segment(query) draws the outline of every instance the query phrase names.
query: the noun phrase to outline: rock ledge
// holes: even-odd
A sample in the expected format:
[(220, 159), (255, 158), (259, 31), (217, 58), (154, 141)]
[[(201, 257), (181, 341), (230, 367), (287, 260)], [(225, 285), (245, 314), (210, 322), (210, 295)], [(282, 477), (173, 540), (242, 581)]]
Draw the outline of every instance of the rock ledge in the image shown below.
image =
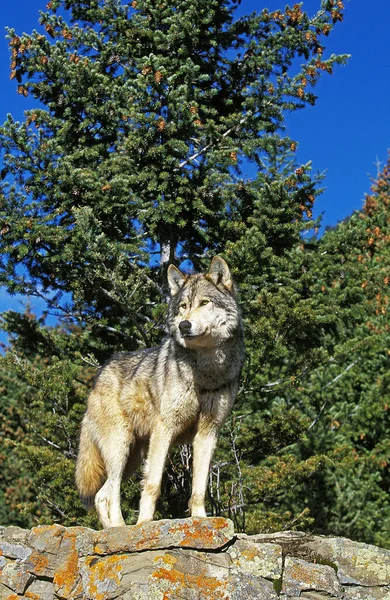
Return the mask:
[(242, 600), (246, 599), (271, 600), (278, 598), (316, 600), (335, 598), (347, 600), (390, 600), (390, 551), (343, 538), (314, 536), (296, 532), (287, 532), (250, 536), (235, 534), (231, 521), (221, 518), (164, 520), (141, 525), (97, 531), (82, 527), (43, 526), (25, 530), (15, 527), (0, 528), (0, 600), (51, 600), (58, 599), (81, 600)]

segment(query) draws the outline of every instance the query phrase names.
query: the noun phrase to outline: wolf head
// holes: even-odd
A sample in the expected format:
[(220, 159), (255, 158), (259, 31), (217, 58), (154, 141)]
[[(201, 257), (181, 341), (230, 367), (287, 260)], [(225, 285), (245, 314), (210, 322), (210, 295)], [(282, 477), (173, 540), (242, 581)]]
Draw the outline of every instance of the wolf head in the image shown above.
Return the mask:
[(234, 285), (228, 265), (221, 257), (217, 256), (212, 259), (208, 274), (185, 275), (172, 264), (168, 269), (168, 282), (171, 294), (171, 300), (169, 308), (168, 327), (170, 335), (181, 345), (188, 348), (210, 348), (215, 347), (237, 334), (241, 327), (241, 319), (235, 295)]

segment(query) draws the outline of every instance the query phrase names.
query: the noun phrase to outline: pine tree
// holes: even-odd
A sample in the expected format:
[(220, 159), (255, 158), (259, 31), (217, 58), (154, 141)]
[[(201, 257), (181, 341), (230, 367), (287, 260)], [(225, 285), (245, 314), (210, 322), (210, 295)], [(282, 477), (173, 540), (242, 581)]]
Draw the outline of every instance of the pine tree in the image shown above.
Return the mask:
[[(41, 32), (20, 35), (8, 30), (12, 56), (11, 75), (18, 83), (18, 92), (38, 101), (19, 124), (10, 115), (0, 131), (3, 160), (0, 215), (1, 239), (0, 282), (11, 292), (45, 299), (48, 312), (60, 319), (57, 327), (50, 327), (41, 319), (10, 311), (3, 316), (5, 329), (12, 337), (13, 354), (5, 362), (26, 380), (34, 396), (26, 410), (30, 426), (27, 438), (20, 445), (20, 454), (29, 462), (36, 494), (46, 507), (45, 517), (66, 522), (91, 522), (77, 502), (72, 481), (78, 428), (92, 371), (115, 350), (130, 350), (155, 344), (162, 338), (166, 295), (165, 273), (169, 262), (203, 268), (214, 253), (225, 253), (239, 284), (246, 325), (248, 357), (236, 413), (226, 429), (212, 477), (210, 509), (233, 517), (240, 528), (271, 527), (304, 522), (290, 512), (278, 509), (281, 493), (317, 470), (325, 458), (320, 454), (301, 461), (287, 449), (302, 437), (308, 422), (290, 401), (300, 376), (331, 357), (341, 339), (344, 315), (315, 296), (317, 242), (302, 235), (313, 227), (312, 208), (317, 189), (308, 165), (298, 165), (289, 159), (297, 145), (282, 133), (284, 114), (316, 102), (312, 89), (323, 72), (331, 72), (335, 64), (345, 62), (346, 56), (324, 57), (323, 39), (342, 16), (342, 2), (323, 0), (319, 12), (311, 19), (298, 4), (279, 11), (236, 17), (236, 2), (194, 0), (183, 2), (52, 0), (40, 17)], [(172, 458), (167, 489), (160, 505), (161, 514), (176, 516), (188, 498), (190, 452), (186, 448)], [(124, 490), (130, 519), (135, 509), (136, 480)], [(257, 172), (253, 180), (246, 175), (248, 160)]]
[(20, 396), (29, 396), (27, 386), (15, 376), (14, 369), (8, 369), (3, 368), (0, 372), (1, 382), (0, 386), (1, 394), (0, 437), (0, 522), (4, 525), (32, 526), (33, 522), (29, 515), (24, 513), (21, 509), (21, 503), (31, 501), (32, 495), (31, 482), (24, 464), (13, 450), (13, 444), (20, 442), (24, 439), (26, 431), (26, 425), (19, 402)]
[(316, 474), (311, 485), (304, 484), (301, 490), (301, 500), (308, 503), (317, 528), (324, 533), (339, 534), (390, 548), (390, 533), (389, 526), (390, 506), (388, 497), (390, 448), (389, 429), (389, 350), (390, 344), (388, 316), (390, 255), (389, 242), (390, 163), (388, 162), (373, 184), (371, 194), (367, 195), (364, 208), (334, 229), (326, 233), (321, 241), (322, 254), (327, 257), (319, 275), (319, 283), (327, 295), (339, 295), (338, 305), (351, 313), (349, 324), (345, 321), (350, 350), (347, 355), (341, 354), (312, 373), (305, 383), (305, 393), (310, 395), (310, 408), (312, 421), (307, 441), (306, 453), (310, 455), (319, 451), (337, 453), (341, 459), (336, 463), (328, 463), (322, 472)]

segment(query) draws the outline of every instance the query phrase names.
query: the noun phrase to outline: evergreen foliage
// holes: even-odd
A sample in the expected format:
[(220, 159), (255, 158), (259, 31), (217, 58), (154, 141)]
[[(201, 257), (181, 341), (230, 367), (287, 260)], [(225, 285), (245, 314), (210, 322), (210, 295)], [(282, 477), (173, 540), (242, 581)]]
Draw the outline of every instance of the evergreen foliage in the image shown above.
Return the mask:
[[(389, 461), (390, 453), (389, 424), (389, 391), (390, 341), (388, 316), (390, 257), (389, 251), (390, 227), (389, 211), (390, 195), (390, 160), (372, 185), (372, 193), (366, 196), (364, 208), (349, 220), (324, 235), (320, 245), (329, 253), (333, 249), (342, 250), (344, 280), (346, 276), (344, 269), (346, 262), (353, 262), (354, 270), (349, 272), (351, 280), (347, 281), (341, 302), (349, 304), (352, 294), (360, 295), (364, 292), (361, 306), (364, 311), (362, 317), (352, 320), (346, 334), (355, 340), (348, 355), (319, 369), (307, 383), (307, 393), (318, 396), (317, 415), (314, 419), (309, 438), (309, 453), (332, 450), (343, 455), (343, 460), (315, 476), (315, 486), (304, 486), (301, 497), (306, 498), (318, 528), (383, 546), (390, 547)], [(340, 289), (340, 279), (333, 276), (331, 286), (332, 290)], [(340, 243), (345, 242), (344, 250)]]
[[(10, 293), (45, 299), (47, 312), (41, 317), (9, 310), (2, 316), (2, 328), (10, 334), (10, 347), (2, 360), (1, 377), (7, 383), (7, 403), (19, 409), (10, 426), (17, 453), (1, 449), (7, 461), (15, 460), (25, 483), (11, 493), (35, 521), (96, 526), (95, 515), (86, 513), (78, 500), (73, 479), (79, 426), (91, 380), (98, 366), (115, 351), (137, 349), (159, 343), (163, 335), (166, 306), (166, 269), (170, 262), (202, 270), (216, 252), (225, 255), (239, 285), (246, 332), (247, 358), (235, 411), (223, 431), (211, 473), (209, 512), (231, 516), (239, 529), (247, 531), (313, 527), (389, 544), (384, 527), (375, 535), (372, 523), (386, 487), (386, 375), (385, 324), (378, 324), (387, 300), (373, 292), (385, 276), (386, 210), (366, 210), (317, 240), (312, 211), (320, 182), (310, 174), (310, 164), (298, 165), (294, 159), (296, 143), (283, 135), (284, 114), (316, 102), (312, 89), (322, 74), (345, 62), (346, 56), (324, 57), (323, 40), (342, 17), (342, 1), (322, 0), (318, 14), (310, 18), (298, 3), (279, 11), (237, 16), (237, 2), (217, 0), (176, 2), (147, 0), (51, 0), (40, 18), (40, 30), (20, 36), (11, 28), (8, 33), (12, 57), (11, 77), (17, 81), (19, 94), (34, 98), (35, 107), (27, 110), (21, 124), (9, 116), (0, 131), (3, 164), (0, 194), (0, 282)], [(192, 451), (186, 446), (172, 454), (158, 512), (162, 516), (183, 516), (189, 496)], [(139, 477), (123, 485), (124, 511), (129, 523), (134, 519), (139, 497)], [(362, 505), (361, 472), (370, 499), (367, 510)], [(10, 508), (3, 521), (19, 519)], [(49, 314), (57, 316), (57, 326), (47, 325)], [(379, 383), (372, 380), (378, 368), (383, 375)], [(248, 163), (256, 175), (247, 177)]]
[(0, 522), (22, 526), (32, 526), (32, 521), (28, 514), (23, 514), (18, 505), (22, 502), (30, 501), (32, 494), (31, 481), (21, 460), (14, 451), (14, 444), (22, 442), (25, 437), (26, 428), (22, 410), (20, 406), (20, 398), (28, 394), (26, 387), (16, 376), (13, 368), (8, 369), (3, 364), (0, 373), (1, 382), (0, 386), (1, 394), (0, 437), (0, 462), (1, 466), (0, 477)]

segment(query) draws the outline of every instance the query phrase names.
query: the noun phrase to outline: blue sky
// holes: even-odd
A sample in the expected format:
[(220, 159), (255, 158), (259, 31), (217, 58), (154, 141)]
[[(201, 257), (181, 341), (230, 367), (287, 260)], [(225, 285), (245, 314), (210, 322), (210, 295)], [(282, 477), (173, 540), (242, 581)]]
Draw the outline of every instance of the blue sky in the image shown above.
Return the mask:
[[(326, 53), (351, 53), (351, 58), (346, 66), (336, 67), (333, 75), (325, 74), (315, 90), (318, 96), (316, 105), (286, 116), (287, 133), (298, 142), (297, 158), (301, 162), (312, 160), (314, 171), (326, 171), (325, 192), (317, 201), (315, 216), (323, 212), (323, 223), (332, 225), (362, 206), (365, 193), (369, 191), (370, 178), (377, 174), (377, 161), (383, 164), (387, 159), (387, 153), (390, 146), (390, 39), (389, 35), (390, 9), (390, 0), (381, 0), (371, 3), (360, 0), (346, 1), (344, 23), (339, 23), (326, 41)], [(20, 119), (31, 101), (16, 94), (16, 82), (9, 79), (9, 52), (4, 33), (0, 38), (0, 122), (2, 123), (9, 112)], [(15, 28), (18, 34), (38, 27), (38, 10), (45, 10), (45, 0), (19, 0), (15, 2), (3, 2), (0, 13), (0, 33), (7, 25)], [(266, 7), (272, 10), (285, 7), (285, 3), (279, 0), (265, 0), (259, 3), (252, 0), (242, 0), (240, 13), (252, 12)], [(303, 8), (310, 14), (314, 14), (320, 6), (320, 0), (303, 0)], [(0, 291), (0, 311), (9, 306), (9, 298)]]

